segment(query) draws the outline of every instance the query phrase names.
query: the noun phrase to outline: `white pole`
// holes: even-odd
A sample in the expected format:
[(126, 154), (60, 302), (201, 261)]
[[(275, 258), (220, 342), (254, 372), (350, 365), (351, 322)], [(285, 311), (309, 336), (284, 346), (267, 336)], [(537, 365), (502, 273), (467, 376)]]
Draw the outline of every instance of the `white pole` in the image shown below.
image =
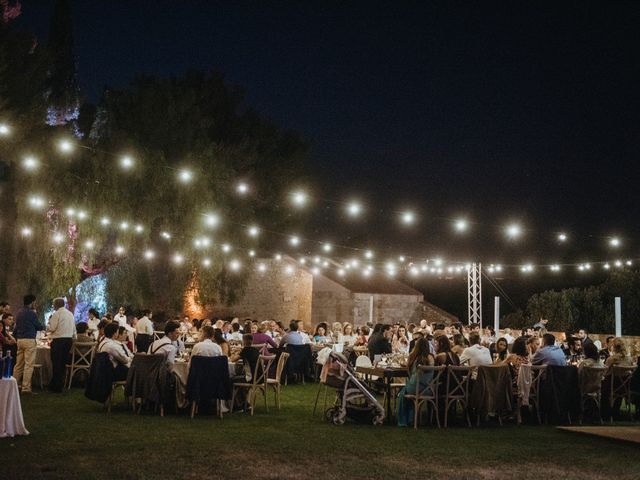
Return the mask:
[(497, 339), (499, 337), (500, 315), (500, 297), (496, 296), (494, 298), (494, 328)]
[(620, 337), (622, 336), (621, 313), (621, 297), (615, 297), (615, 335), (616, 337)]
[(374, 299), (373, 295), (371, 295), (369, 301), (369, 323), (370, 321), (372, 325), (373, 323), (373, 313), (374, 303)]

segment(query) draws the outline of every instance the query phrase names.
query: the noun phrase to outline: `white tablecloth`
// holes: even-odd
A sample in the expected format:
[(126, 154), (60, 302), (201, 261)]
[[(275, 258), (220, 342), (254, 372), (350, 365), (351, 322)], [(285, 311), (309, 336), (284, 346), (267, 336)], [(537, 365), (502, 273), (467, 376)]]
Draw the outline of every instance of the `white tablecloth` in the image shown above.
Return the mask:
[(16, 435), (28, 435), (29, 433), (26, 429), (24, 424), (18, 386), (14, 377), (8, 379), (0, 378), (0, 438), (8, 437), (12, 437)]

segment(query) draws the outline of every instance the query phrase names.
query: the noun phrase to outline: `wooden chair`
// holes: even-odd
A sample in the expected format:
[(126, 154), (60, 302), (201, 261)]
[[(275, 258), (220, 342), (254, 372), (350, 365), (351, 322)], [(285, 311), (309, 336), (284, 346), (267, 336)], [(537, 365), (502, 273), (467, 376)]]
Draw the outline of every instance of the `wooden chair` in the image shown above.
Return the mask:
[(153, 334), (153, 340), (154, 342), (164, 337), (165, 335), (164, 331), (154, 331)]
[(287, 352), (281, 352), (276, 368), (276, 370), (274, 378), (267, 378), (267, 386), (272, 388), (274, 390), (275, 398), (275, 403), (278, 410), (280, 410), (281, 406), (281, 377), (287, 362), (289, 355)]
[(456, 411), (458, 406), (461, 406), (465, 415), (469, 427), (471, 427), (470, 417), (468, 408), (469, 392), (469, 383), (471, 375), (472, 367), (466, 366), (458, 366), (450, 365), (447, 369), (445, 400), (444, 404), (445, 414), (444, 427), (448, 428), (448, 421), (449, 411), (452, 406)]
[(610, 382), (610, 394), (609, 398), (610, 408), (610, 422), (613, 423), (614, 408), (615, 402), (618, 399), (623, 400), (626, 405), (627, 415), (631, 418), (631, 379), (636, 367), (634, 366), (623, 366), (615, 365), (611, 367), (610, 373), (611, 377)]
[(354, 354), (355, 352), (356, 357), (365, 356), (369, 357), (369, 352), (368, 348), (364, 347), (354, 347), (353, 350)]
[(584, 366), (579, 369), (579, 381), (581, 397), (580, 420), (580, 424), (583, 424), (584, 413), (589, 403), (594, 405), (601, 424), (603, 423), (601, 412), (601, 403), (602, 385), (607, 369), (603, 367), (590, 367)]
[(115, 392), (118, 388), (122, 388), (123, 394), (124, 396), (125, 394), (125, 402), (126, 400), (125, 388), (126, 386), (126, 381), (117, 381), (112, 383), (111, 392), (105, 404), (107, 410), (107, 414), (111, 412), (111, 407), (112, 405)]
[[(535, 409), (536, 414), (539, 424), (542, 424), (540, 401), (540, 389), (541, 381), (546, 371), (546, 365), (521, 365), (519, 369), (527, 368), (531, 368), (531, 383), (528, 401), (527, 403)], [(523, 405), (523, 399), (518, 397), (517, 404), (517, 424), (522, 424), (521, 408)]]
[(74, 342), (71, 350), (72, 356), (71, 364), (66, 364), (67, 376), (67, 389), (70, 389), (75, 374), (80, 371), (84, 371), (88, 374), (90, 370), (96, 344), (95, 342)]
[(247, 396), (245, 402), (245, 408), (248, 403), (251, 414), (253, 417), (257, 392), (260, 391), (264, 397), (266, 410), (268, 413), (267, 390), (267, 384), (268, 372), (275, 358), (275, 355), (269, 356), (260, 355), (253, 372), (251, 382), (244, 382), (234, 383), (231, 404), (235, 406), (235, 396), (237, 390), (247, 390)]
[(435, 413), (438, 429), (440, 426), (438, 407), (438, 393), (440, 378), (447, 366), (421, 366), (416, 367), (419, 369), (419, 378), (431, 372), (433, 377), (427, 384), (425, 388), (421, 388), (421, 381), (417, 381), (415, 393), (409, 393), (405, 395), (405, 399), (413, 400), (414, 405), (414, 428), (418, 429), (421, 408), (424, 404), (433, 406), (431, 411)]

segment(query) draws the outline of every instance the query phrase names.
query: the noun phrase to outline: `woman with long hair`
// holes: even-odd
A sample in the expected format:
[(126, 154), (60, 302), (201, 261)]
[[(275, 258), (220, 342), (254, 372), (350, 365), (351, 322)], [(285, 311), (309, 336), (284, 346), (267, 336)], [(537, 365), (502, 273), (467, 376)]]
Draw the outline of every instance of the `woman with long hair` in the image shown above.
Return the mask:
[(436, 348), (435, 365), (439, 366), (444, 365), (446, 366), (451, 365), (458, 366), (460, 363), (459, 356), (451, 350), (451, 343), (446, 335), (442, 335), (436, 338)]
[(435, 362), (433, 355), (430, 353), (428, 341), (424, 338), (420, 338), (415, 343), (414, 348), (409, 355), (407, 367), (410, 376), (405, 385), (398, 394), (397, 409), (398, 426), (407, 426), (411, 424), (414, 416), (413, 406), (413, 402), (404, 399), (407, 393), (414, 394), (419, 385), (420, 390), (426, 389), (433, 376), (433, 372), (423, 372), (417, 367), (422, 366), (433, 366)]

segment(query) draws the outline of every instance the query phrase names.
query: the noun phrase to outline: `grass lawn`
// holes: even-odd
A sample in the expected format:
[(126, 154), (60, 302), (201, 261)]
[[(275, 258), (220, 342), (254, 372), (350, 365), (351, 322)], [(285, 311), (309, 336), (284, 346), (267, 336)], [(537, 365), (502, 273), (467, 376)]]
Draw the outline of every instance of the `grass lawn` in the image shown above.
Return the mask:
[(552, 427), (518, 427), (514, 426), (475, 428), (462, 427), (439, 430), (425, 427), (417, 431), (390, 426), (378, 427), (348, 423), (338, 428), (310, 415), (317, 385), (292, 385), (284, 389), (283, 411), (270, 410), (270, 414), (258, 405), (254, 417), (241, 413), (227, 414), (223, 420), (204, 415), (191, 420), (184, 414), (159, 417), (148, 413), (136, 416), (122, 406), (116, 406), (108, 416), (100, 404), (85, 399), (80, 388), (61, 395), (45, 393), (23, 397), (23, 413), (31, 436), (0, 440), (0, 479), (32, 478), (125, 479), (161, 478), (166, 479), (192, 478), (283, 479), (382, 478), (449, 478), (586, 479), (597, 478), (640, 479), (640, 449), (635, 445), (559, 431)]

